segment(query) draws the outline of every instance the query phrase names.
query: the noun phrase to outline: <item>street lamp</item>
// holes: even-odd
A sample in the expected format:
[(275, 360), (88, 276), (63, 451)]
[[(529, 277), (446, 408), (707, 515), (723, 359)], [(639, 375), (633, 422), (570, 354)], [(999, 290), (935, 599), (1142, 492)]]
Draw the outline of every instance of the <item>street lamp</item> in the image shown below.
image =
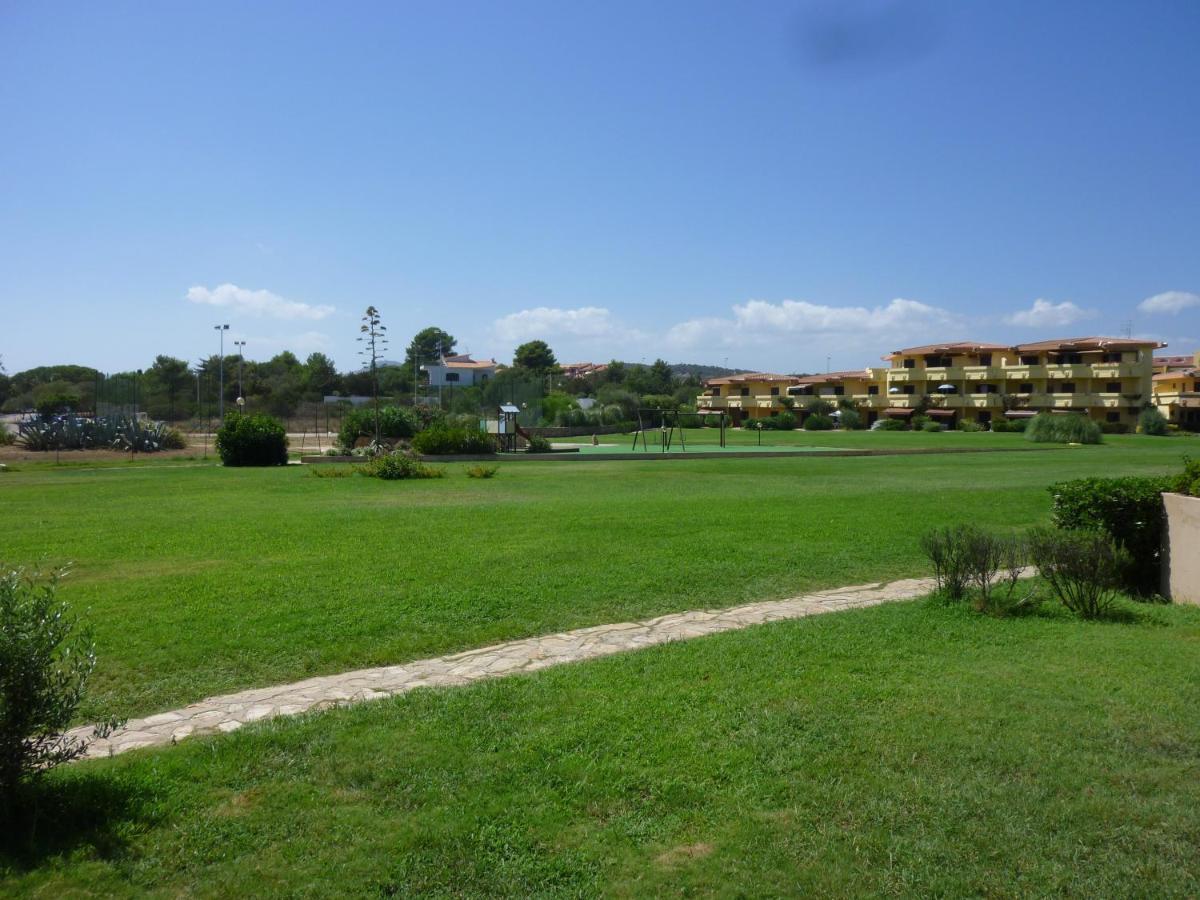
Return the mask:
[(224, 333), (231, 327), (227, 324), (213, 325), (213, 328), (219, 332), (220, 340), (219, 369), (218, 419), (222, 421), (224, 417), (223, 408), (223, 341)]
[(238, 400), (237, 400), (239, 408), (244, 407), (244, 397), (242, 376), (243, 372), (244, 350), (246, 344), (246, 340), (235, 340), (234, 343), (238, 348)]

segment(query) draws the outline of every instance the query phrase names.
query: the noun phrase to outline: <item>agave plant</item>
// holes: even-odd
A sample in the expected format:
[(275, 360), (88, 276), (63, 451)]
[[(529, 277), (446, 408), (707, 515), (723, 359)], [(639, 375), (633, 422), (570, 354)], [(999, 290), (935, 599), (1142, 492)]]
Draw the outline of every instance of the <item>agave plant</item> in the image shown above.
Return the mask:
[(26, 450), (38, 451), (86, 449), (102, 448), (147, 453), (181, 447), (182, 443), (177, 432), (162, 422), (146, 422), (127, 416), (98, 417), (94, 419), (70, 415), (51, 415), (32, 418), (19, 424), (19, 439)]

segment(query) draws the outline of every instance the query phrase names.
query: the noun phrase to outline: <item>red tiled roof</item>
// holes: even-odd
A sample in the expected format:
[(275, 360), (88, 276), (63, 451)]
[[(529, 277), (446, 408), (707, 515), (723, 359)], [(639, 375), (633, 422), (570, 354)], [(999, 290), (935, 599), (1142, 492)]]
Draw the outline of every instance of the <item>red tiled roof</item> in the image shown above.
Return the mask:
[(741, 374), (710, 379), (703, 383), (707, 386), (733, 384), (740, 384), (756, 382), (780, 382), (795, 383), (799, 380), (796, 376), (784, 375), (773, 373), (744, 373)]
[(493, 368), (497, 365), (494, 359), (490, 360), (480, 361), (473, 360), (468, 354), (461, 354), (460, 355), (446, 356), (442, 358), (441, 364), (449, 368)]
[(1200, 377), (1200, 369), (1183, 369), (1156, 374), (1152, 376), (1152, 381), (1162, 381)]
[(869, 372), (864, 369), (843, 371), (804, 376), (795, 379), (796, 385), (817, 384), (835, 382), (851, 378), (870, 378)]
[(1011, 349), (1009, 346), (1005, 345), (963, 341), (938, 344), (932, 344), (898, 350), (882, 358), (889, 359), (893, 356), (900, 355), (946, 354), (970, 354), (1000, 351)]
[(1096, 337), (1089, 337), (1051, 340), (1021, 344), (1012, 348), (1019, 353), (1026, 352), (1057, 351), (1073, 352), (1094, 351), (1115, 351), (1166, 347), (1166, 344), (1159, 341), (1124, 338)]

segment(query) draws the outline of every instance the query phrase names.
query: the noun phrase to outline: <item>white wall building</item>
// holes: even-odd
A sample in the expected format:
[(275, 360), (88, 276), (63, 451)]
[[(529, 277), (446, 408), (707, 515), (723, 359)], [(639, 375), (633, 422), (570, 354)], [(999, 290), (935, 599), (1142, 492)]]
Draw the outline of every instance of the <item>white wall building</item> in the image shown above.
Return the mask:
[(427, 373), (429, 387), (460, 387), (482, 385), (494, 376), (497, 366), (496, 360), (475, 361), (467, 354), (443, 356), (439, 363), (422, 365), (421, 370)]

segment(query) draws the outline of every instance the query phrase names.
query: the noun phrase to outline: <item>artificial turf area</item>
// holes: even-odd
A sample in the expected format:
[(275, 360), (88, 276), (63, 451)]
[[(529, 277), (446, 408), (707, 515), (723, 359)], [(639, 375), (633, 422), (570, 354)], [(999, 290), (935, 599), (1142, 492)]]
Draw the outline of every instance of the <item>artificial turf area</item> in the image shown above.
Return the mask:
[[(926, 527), (958, 521), (1017, 528), (1046, 521), (1051, 507), (1046, 485), (1070, 477), (1175, 471), (1194, 440), (1126, 437), (1099, 446), (1034, 452), (867, 458), (721, 459), (689, 461), (504, 463), (493, 480), (467, 479), (463, 465), (448, 465), (444, 480), (389, 482), (363, 478), (314, 478), (306, 467), (236, 470), (199, 465), (29, 466), (0, 474), (0, 498), (7, 522), (0, 540), (0, 560), (8, 564), (75, 563), (61, 594), (88, 615), (96, 630), (100, 663), (80, 718), (153, 713), (223, 692), (371, 665), (394, 663), (536, 634), (687, 609), (790, 596), (812, 589), (927, 574), (916, 541)], [(852, 438), (987, 438), (1014, 447), (1029, 446), (1019, 435), (875, 434)]]
[(53, 772), (40, 799), (43, 828), (33, 846), (0, 854), (0, 892), (14, 896), (187, 895), (214, 896), (797, 896), (1195, 896), (1200, 867), (1200, 609), (1127, 605), (1124, 620), (1085, 623), (1049, 606), (1037, 615), (999, 620), (924, 600), (753, 628), (459, 689), (428, 690), (356, 707), (251, 726), (232, 735), (199, 739)]

